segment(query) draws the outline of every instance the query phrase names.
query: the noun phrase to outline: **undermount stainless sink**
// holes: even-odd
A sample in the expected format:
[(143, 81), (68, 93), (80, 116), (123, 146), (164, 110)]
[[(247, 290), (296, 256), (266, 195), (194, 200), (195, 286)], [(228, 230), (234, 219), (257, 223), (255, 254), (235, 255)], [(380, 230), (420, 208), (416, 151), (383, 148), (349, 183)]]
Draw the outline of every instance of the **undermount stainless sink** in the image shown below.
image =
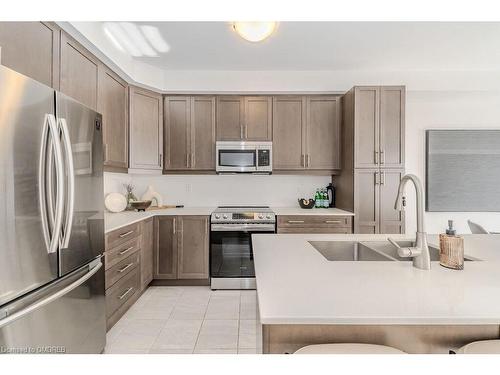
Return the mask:
[(393, 261), (395, 260), (383, 254), (369, 248), (362, 243), (355, 241), (309, 241), (310, 244), (322, 255), (329, 261)]
[[(408, 258), (400, 257), (396, 247), (388, 241), (384, 240), (380, 241), (366, 241), (362, 242), (352, 241), (309, 241), (310, 244), (323, 256), (329, 261), (412, 261), (412, 258)], [(429, 245), (430, 261), (439, 261), (439, 248)], [(400, 247), (415, 247), (415, 241), (404, 240), (402, 241), (395, 241)], [(478, 260), (465, 256), (464, 261), (471, 261)]]
[[(386, 255), (398, 261), (410, 261), (413, 259), (411, 258), (400, 257), (396, 247), (388, 241), (371, 241), (367, 242), (362, 242), (363, 245), (373, 250), (377, 251)], [(440, 249), (432, 245), (428, 245), (430, 258), (430, 261), (439, 261), (440, 257)], [(394, 241), (401, 247), (415, 247), (415, 241), (403, 240), (401, 241)], [(471, 261), (475, 260), (467, 257), (463, 257), (465, 261)]]

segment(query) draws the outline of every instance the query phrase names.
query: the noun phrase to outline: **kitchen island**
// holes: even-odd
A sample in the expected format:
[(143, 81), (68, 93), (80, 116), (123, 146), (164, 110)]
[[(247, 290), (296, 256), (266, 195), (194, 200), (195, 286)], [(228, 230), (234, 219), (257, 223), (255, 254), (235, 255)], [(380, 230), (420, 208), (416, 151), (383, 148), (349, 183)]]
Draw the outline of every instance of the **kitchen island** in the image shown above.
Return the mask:
[[(443, 353), (475, 340), (499, 338), (500, 316), (500, 235), (465, 235), (465, 255), (474, 260), (465, 262), (464, 270), (458, 271), (445, 268), (433, 261), (430, 272), (413, 268), (411, 261), (330, 261), (309, 242), (324, 243), (328, 241), (340, 241), (365, 242), (384, 241), (389, 237), (401, 240), (406, 239), (408, 235), (373, 235), (365, 234), (343, 235), (254, 235), (253, 240), (260, 319), (262, 324), (262, 353), (291, 353), (303, 346), (310, 344), (333, 342), (356, 342), (389, 345), (410, 353)], [(438, 237), (429, 235), (429, 245), (438, 245)]]

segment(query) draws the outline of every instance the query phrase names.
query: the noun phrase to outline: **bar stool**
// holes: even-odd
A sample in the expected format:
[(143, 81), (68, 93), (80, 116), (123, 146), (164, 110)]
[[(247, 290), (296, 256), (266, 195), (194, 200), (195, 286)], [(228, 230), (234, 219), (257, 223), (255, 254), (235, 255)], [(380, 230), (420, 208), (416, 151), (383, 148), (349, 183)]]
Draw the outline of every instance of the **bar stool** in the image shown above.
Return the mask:
[(481, 341), (476, 341), (465, 345), (456, 351), (456, 354), (500, 354), (500, 340), (483, 340)]
[(371, 344), (351, 343), (337, 343), (333, 344), (325, 344), (309, 345), (301, 348), (293, 354), (406, 354), (406, 353), (395, 348), (387, 346)]

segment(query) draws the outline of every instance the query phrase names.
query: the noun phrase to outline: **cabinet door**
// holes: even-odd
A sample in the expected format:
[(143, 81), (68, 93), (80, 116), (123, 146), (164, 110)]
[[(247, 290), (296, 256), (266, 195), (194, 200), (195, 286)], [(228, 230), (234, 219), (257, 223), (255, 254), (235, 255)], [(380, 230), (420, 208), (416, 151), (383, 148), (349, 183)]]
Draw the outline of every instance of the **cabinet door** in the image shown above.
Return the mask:
[(244, 124), (244, 136), (245, 140), (254, 141), (272, 141), (272, 97), (245, 97), (244, 101), (245, 105)]
[(217, 115), (216, 134), (217, 140), (240, 140), (244, 138), (243, 130), (244, 112), (244, 99), (239, 96), (230, 96), (226, 97), (217, 97)]
[(0, 33), (1, 63), (5, 66), (47, 85), (57, 89), (59, 88), (59, 47), (60, 31), (58, 27), (51, 23), (43, 22), (0, 22)]
[(397, 194), (400, 181), (404, 174), (404, 170), (386, 169), (382, 169), (380, 172), (380, 206), (379, 210), (380, 214), (380, 233), (391, 233), (389, 234), (398, 233), (396, 234), (405, 233), (405, 228), (404, 211), (399, 211), (394, 209), (394, 205)]
[(405, 88), (400, 86), (383, 86), (380, 90), (380, 167), (397, 168), (404, 168), (404, 142), (405, 120)]
[(142, 222), (142, 228), (141, 251), (141, 283), (142, 289), (145, 289), (152, 280), (153, 278), (153, 265), (154, 233), (154, 229), (153, 218), (149, 218)]
[(191, 151), (190, 164), (191, 169), (200, 170), (215, 170), (215, 97), (196, 96), (191, 98), (191, 113), (190, 117), (191, 121)]
[(357, 169), (354, 174), (354, 214), (354, 233), (365, 233), (372, 234), (379, 233), (379, 203), (380, 199), (379, 178), (380, 177), (378, 169)]
[(301, 96), (295, 97), (274, 97), (273, 102), (273, 169), (290, 170), (304, 169), (305, 163), (305, 147), (304, 143), (305, 139), (306, 103), (305, 97)]
[(109, 167), (120, 168), (125, 171), (128, 167), (128, 90), (127, 83), (120, 78), (109, 69), (101, 65), (99, 71), (99, 77), (98, 110), (103, 116), (103, 125), (104, 161), (104, 165)]
[(191, 98), (182, 96), (173, 96), (171, 97), (165, 97), (164, 101), (165, 121), (165, 170), (184, 170), (189, 169), (190, 145), (190, 134)]
[(154, 279), (177, 279), (177, 257), (178, 253), (177, 238), (177, 234), (178, 218), (174, 216), (159, 216), (154, 219), (154, 224), (155, 228), (154, 233), (155, 237), (154, 258)]
[(178, 246), (178, 273), (177, 275), (179, 279), (207, 279), (209, 271), (208, 260), (209, 248), (208, 225), (208, 217), (202, 216), (183, 216), (178, 218), (180, 219), (180, 232)]
[(65, 33), (61, 31), (61, 44), (60, 57), (61, 61), (60, 72), (60, 88), (62, 92), (73, 98), (92, 109), (97, 110), (98, 80), (99, 62), (94, 56), (78, 43)]
[(307, 97), (307, 132), (306, 136), (307, 144), (306, 166), (308, 169), (331, 170), (340, 169), (340, 126), (341, 124), (340, 97), (319, 96), (317, 97)]
[(379, 166), (379, 112), (380, 108), (379, 104), (380, 92), (380, 88), (378, 87), (356, 87), (354, 91), (354, 117), (355, 137), (354, 142), (355, 146), (354, 155), (354, 160), (355, 168), (374, 168)]
[(153, 170), (161, 170), (163, 163), (163, 109), (162, 96), (154, 92), (130, 86), (130, 168)]

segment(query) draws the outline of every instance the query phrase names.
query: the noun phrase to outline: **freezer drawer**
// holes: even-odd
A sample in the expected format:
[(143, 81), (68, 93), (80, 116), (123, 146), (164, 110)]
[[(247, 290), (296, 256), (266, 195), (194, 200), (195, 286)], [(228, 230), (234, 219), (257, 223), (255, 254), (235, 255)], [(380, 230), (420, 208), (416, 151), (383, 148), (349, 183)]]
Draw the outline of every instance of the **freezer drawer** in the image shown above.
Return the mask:
[[(104, 285), (104, 268), (99, 258), (89, 264), (73, 272), (51, 284), (10, 304), (0, 308), (0, 353), (101, 353), (105, 347), (106, 333)], [(20, 314), (18, 319), (9, 322), (9, 318)]]

